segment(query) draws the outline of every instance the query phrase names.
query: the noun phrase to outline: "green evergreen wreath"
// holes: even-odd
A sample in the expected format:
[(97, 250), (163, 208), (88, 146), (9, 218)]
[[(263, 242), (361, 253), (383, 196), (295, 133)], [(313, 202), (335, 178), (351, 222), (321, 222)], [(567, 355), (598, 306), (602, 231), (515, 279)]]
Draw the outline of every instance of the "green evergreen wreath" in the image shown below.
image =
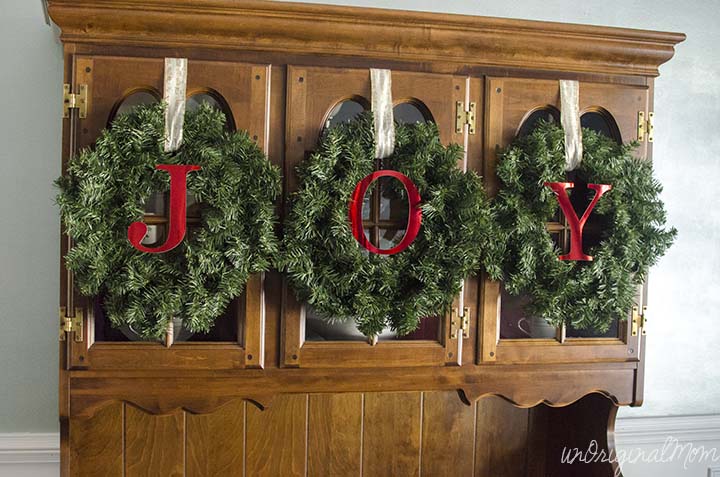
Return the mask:
[[(600, 242), (583, 250), (594, 258), (592, 262), (560, 261), (557, 257), (562, 254), (545, 228), (558, 209), (557, 198), (544, 182), (566, 182), (563, 129), (554, 124), (542, 123), (530, 135), (516, 139), (501, 155), (497, 168), (501, 188), (494, 205), (500, 230), (499, 238), (507, 244), (503, 262), (504, 284), (510, 294), (528, 293), (532, 299), (529, 311), (555, 325), (570, 324), (578, 329), (592, 329), (604, 333), (616, 318), (623, 318), (632, 306), (637, 285), (642, 283), (650, 266), (658, 260), (673, 242), (677, 230), (665, 228), (666, 214), (659, 196), (662, 187), (652, 176), (652, 164), (648, 161), (633, 157), (632, 152), (636, 144), (620, 145), (611, 139), (588, 129), (583, 129), (583, 161), (572, 174), (576, 183), (612, 184), (612, 189), (602, 196), (591, 214), (602, 226)], [(575, 210), (579, 218), (585, 210)]]
[[(115, 119), (111, 127), (103, 132), (93, 148), (84, 150), (68, 164), (67, 175), (55, 181), (60, 190), (57, 200), (66, 229), (75, 244), (66, 257), (67, 267), (74, 271), (80, 292), (85, 295), (103, 295), (106, 314), (114, 326), (128, 325), (145, 339), (162, 339), (172, 317), (182, 317), (184, 327), (193, 332), (206, 332), (232, 299), (240, 294), (250, 274), (270, 269), (279, 244), (274, 233), (275, 219), (273, 202), (280, 192), (280, 174), (245, 132), (227, 132), (224, 113), (207, 106), (186, 114), (183, 145), (175, 154), (164, 153), (164, 109), (162, 104), (138, 108)], [(154, 254), (140, 252), (131, 245), (127, 237), (128, 225), (143, 218), (144, 205), (154, 191), (169, 191), (169, 174), (154, 169), (157, 164), (197, 164), (203, 169), (187, 175), (187, 187), (201, 204), (201, 227), (189, 231), (181, 244), (170, 252)]]
[[(473, 172), (464, 173), (456, 167), (463, 151), (456, 144), (446, 147), (441, 144), (435, 124), (396, 125), (396, 142), (394, 155), (383, 160), (383, 168), (396, 170), (406, 175), (415, 183), (421, 196), (422, 226), (414, 242), (402, 252), (389, 256), (368, 253), (353, 237), (348, 217), (349, 201), (357, 183), (376, 169), (373, 119), (371, 113), (364, 113), (354, 120), (332, 128), (321, 138), (318, 148), (298, 169), (300, 188), (292, 197), (292, 207), (285, 225), (282, 264), (299, 299), (306, 301), (328, 319), (347, 320), (354, 319), (360, 331), (367, 336), (379, 335), (387, 325), (402, 335), (414, 331), (424, 316), (437, 316), (447, 311), (461, 287), (461, 281), (492, 254), (491, 239), (495, 238), (490, 208), (480, 178)], [(393, 192), (406, 199), (407, 193), (398, 181), (392, 181), (396, 188)]]

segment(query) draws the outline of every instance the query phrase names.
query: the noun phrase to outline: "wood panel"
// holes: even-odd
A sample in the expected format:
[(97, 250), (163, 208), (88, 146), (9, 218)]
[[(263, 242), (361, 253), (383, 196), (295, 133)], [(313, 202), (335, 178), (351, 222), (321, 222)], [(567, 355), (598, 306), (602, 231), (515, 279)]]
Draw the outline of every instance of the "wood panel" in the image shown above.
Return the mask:
[[(555, 409), (542, 404), (530, 409), (520, 408), (497, 396), (484, 397), (471, 407), (464, 404), (455, 391), (431, 392), (296, 394), (279, 396), (263, 411), (246, 401), (234, 401), (209, 414), (195, 415), (180, 412), (170, 415), (153, 415), (133, 407), (117, 403), (99, 410), (92, 419), (71, 419), (70, 446), (72, 450), (70, 475), (87, 476), (290, 476), (469, 476), (532, 477), (576, 475), (609, 476), (615, 471), (612, 465), (601, 463), (561, 465), (560, 456), (564, 447), (586, 449), (592, 440), (597, 441), (598, 451), (610, 452), (615, 448), (612, 434), (617, 406), (602, 394), (592, 394), (566, 407)], [(125, 422), (125, 435), (123, 439), (123, 417)]]
[(304, 476), (306, 468), (307, 410), (308, 397), (305, 393), (295, 395), (284, 395), (276, 397), (266, 410), (261, 410), (251, 404), (246, 405), (247, 422), (246, 427), (246, 464), (245, 475), (254, 477), (299, 476)]
[(551, 408), (545, 405), (539, 405), (528, 410), (529, 416), (528, 424), (527, 455), (527, 477), (546, 477), (547, 440), (548, 430), (550, 423), (550, 412)]
[(365, 406), (362, 466), (364, 476), (406, 476), (419, 475), (421, 462), (420, 456), (422, 407), (423, 394), (419, 392), (408, 392), (404, 393), (368, 393), (365, 397)]
[[(626, 143), (637, 140), (637, 113), (641, 111), (647, 113), (649, 86), (634, 86), (581, 82), (579, 93), (579, 105), (581, 115), (589, 111), (605, 110), (615, 121), (621, 134), (621, 142)], [(643, 141), (642, 145), (646, 145), (647, 141)]]
[(431, 477), (460, 477), (473, 475), (473, 462), (475, 430), (475, 408), (462, 402), (457, 392), (451, 391), (424, 393), (423, 406), (422, 441), (422, 462), (421, 475)]
[(158, 416), (147, 413), (130, 405), (125, 405), (125, 477), (156, 477), (161, 475), (168, 477), (180, 477), (184, 475), (185, 459), (185, 412), (179, 412), (169, 415)]
[[(89, 89), (88, 104), (88, 118), (81, 121), (79, 146), (89, 146), (97, 139), (101, 130), (108, 125), (114, 112), (124, 98), (130, 94), (139, 91), (149, 92), (161, 100), (163, 92), (164, 62), (162, 58), (99, 56), (76, 56), (75, 84), (87, 84)], [(261, 148), (265, 148), (269, 74), (269, 66), (238, 63), (189, 59), (187, 93), (189, 97), (204, 92), (220, 98), (228, 106), (232, 115), (232, 124), (239, 130), (246, 130), (259, 144)]]
[(70, 475), (78, 477), (120, 477), (124, 475), (123, 464), (123, 404), (115, 401), (96, 413), (92, 419), (70, 419), (69, 429), (70, 453)]
[(476, 442), (475, 475), (486, 476), (494, 475), (506, 477), (516, 477), (525, 476), (527, 461), (528, 410), (515, 407), (497, 396), (490, 396), (477, 401), (477, 423)]
[(141, 91), (152, 92), (158, 99), (162, 97), (163, 89), (164, 63), (162, 59), (156, 58), (100, 57), (86, 57), (78, 56), (76, 60), (78, 64), (75, 74), (77, 84), (88, 84), (88, 114), (87, 119), (81, 120), (78, 143), (80, 147), (90, 147), (99, 136), (101, 131), (108, 125), (112, 115), (123, 99), (133, 92)]
[(244, 130), (266, 151), (265, 145), (266, 125), (267, 88), (269, 77), (269, 67), (265, 65), (251, 65), (240, 63), (208, 61), (200, 61), (189, 58), (187, 76), (187, 95), (190, 96), (205, 92), (221, 96), (229, 107), (233, 117), (232, 123), (239, 130)]
[(319, 394), (311, 395), (309, 399), (308, 426), (308, 476), (356, 476), (361, 475), (362, 438), (362, 428), (364, 404), (363, 394), (358, 393), (346, 394)]
[(236, 400), (229, 403), (213, 413), (204, 415), (187, 414), (186, 423), (187, 428), (186, 445), (186, 477), (230, 477), (243, 475), (244, 470), (245, 410), (245, 401)]

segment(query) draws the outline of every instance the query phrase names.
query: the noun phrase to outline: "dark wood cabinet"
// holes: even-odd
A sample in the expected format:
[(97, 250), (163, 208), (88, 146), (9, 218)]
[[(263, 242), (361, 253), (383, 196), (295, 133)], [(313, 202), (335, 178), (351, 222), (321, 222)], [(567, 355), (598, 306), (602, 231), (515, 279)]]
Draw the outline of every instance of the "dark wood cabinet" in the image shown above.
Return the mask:
[[(244, 293), (228, 309), (217, 333), (187, 338), (166, 349), (162, 344), (133, 341), (126, 332), (110, 329), (102, 314), (102, 297), (86, 298), (75, 294), (72, 274), (62, 269), (61, 306), (82, 321), (60, 344), (60, 416), (62, 432), (62, 475), (240, 476), (345, 475), (611, 476), (616, 470), (611, 462), (568, 466), (559, 462), (563, 446), (585, 448), (594, 439), (604, 449), (613, 450), (612, 430), (618, 406), (642, 404), (645, 336), (634, 325), (630, 309), (606, 335), (594, 336), (563, 328), (526, 336), (516, 333), (519, 323), (507, 319), (512, 302), (503, 299), (502, 285), (481, 276), (468, 278), (454, 306), (468, 309), (466, 337), (451, 332), (452, 315), (426, 318), (427, 329), (411, 339), (382, 338), (375, 346), (342, 332), (313, 329), (315, 317), (276, 270), (250, 278)], [(283, 172), (284, 194), (277, 207), (282, 219), (291, 193), (298, 188), (295, 168), (312, 152), (325, 126), (371, 107), (370, 68), (391, 69), (397, 119), (436, 122), (442, 142), (462, 144), (466, 155), (457, 166), (481, 173), (491, 196), (498, 189), (495, 173), (497, 151), (540, 119), (559, 120), (559, 78), (580, 81), (580, 107), (585, 124), (623, 142), (639, 140), (638, 156), (651, 157), (647, 120), (652, 112), (653, 81), (659, 65), (671, 58), (682, 34), (513, 20), (257, 1), (209, 0), (49, 0), (49, 13), (61, 29), (65, 58), (65, 80), (71, 92), (86, 91), (87, 116), (72, 108), (64, 122), (63, 161), (92, 144), (117, 113), (137, 104), (162, 100), (164, 57), (188, 57), (188, 96), (191, 102), (208, 101), (225, 111), (229, 129), (245, 130)], [(393, 226), (380, 216), (371, 216), (374, 235)], [(165, 219), (160, 205), (150, 218), (161, 229)], [(466, 124), (465, 111), (475, 111), (474, 125)], [(644, 290), (638, 290), (638, 305), (644, 305)], [(63, 236), (63, 253), (73, 244)]]

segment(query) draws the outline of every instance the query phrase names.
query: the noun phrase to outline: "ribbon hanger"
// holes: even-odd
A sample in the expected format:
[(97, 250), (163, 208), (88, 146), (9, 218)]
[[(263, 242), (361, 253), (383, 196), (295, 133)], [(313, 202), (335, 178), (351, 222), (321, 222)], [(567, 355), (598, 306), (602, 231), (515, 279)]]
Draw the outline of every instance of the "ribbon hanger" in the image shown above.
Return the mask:
[(374, 118), (374, 128), (376, 147), (375, 154), (376, 158), (382, 159), (388, 157), (394, 152), (395, 142), (395, 133), (393, 115), (392, 84), (391, 77), (391, 70), (385, 69), (370, 69), (371, 83), (371, 106)]
[(561, 124), (565, 134), (565, 147), (566, 171), (571, 171), (577, 168), (581, 164), (583, 152), (582, 136), (579, 107), (579, 82), (572, 80), (560, 80)]
[(183, 133), (184, 117), (186, 106), (187, 64), (187, 58), (165, 58), (164, 85), (164, 102), (166, 103), (165, 118), (165, 141), (164, 148), (165, 152), (173, 152), (180, 148), (183, 138)]

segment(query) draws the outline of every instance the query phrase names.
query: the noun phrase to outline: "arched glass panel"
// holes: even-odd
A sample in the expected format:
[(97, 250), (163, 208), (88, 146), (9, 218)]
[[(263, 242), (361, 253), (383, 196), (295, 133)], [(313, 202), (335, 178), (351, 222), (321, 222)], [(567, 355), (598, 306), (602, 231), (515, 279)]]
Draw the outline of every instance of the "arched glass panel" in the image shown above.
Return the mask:
[(427, 107), (419, 101), (410, 101), (397, 104), (393, 109), (394, 120), (403, 124), (412, 124), (429, 121), (434, 122), (432, 115)]
[(225, 101), (216, 93), (204, 91), (192, 94), (187, 98), (186, 105), (186, 111), (196, 111), (201, 105), (206, 104), (224, 113), (226, 118), (226, 125), (229, 130), (234, 130), (235, 128), (234, 119), (231, 110)]
[(537, 126), (541, 120), (552, 123), (560, 123), (560, 114), (558, 110), (551, 106), (545, 106), (547, 107), (540, 108), (533, 111), (524, 119), (518, 131), (517, 136), (522, 137), (529, 135)]
[(110, 124), (119, 115), (125, 114), (133, 110), (136, 106), (158, 103), (160, 100), (159, 96), (153, 91), (145, 90), (138, 90), (128, 95), (119, 102), (114, 109), (109, 119)]
[(342, 101), (335, 105), (330, 111), (327, 116), (323, 126), (323, 131), (324, 131), (334, 126), (351, 120), (367, 109), (360, 101), (360, 97), (355, 99), (350, 99)]
[(612, 139), (619, 143), (623, 142), (622, 140), (618, 126), (610, 114), (604, 111), (589, 111), (581, 115), (581, 127), (589, 129)]
[(207, 104), (214, 108), (225, 112), (223, 107), (218, 100), (212, 95), (208, 93), (198, 93), (193, 95), (192, 95), (187, 99), (186, 106), (186, 111), (194, 111), (198, 109), (202, 104)]

